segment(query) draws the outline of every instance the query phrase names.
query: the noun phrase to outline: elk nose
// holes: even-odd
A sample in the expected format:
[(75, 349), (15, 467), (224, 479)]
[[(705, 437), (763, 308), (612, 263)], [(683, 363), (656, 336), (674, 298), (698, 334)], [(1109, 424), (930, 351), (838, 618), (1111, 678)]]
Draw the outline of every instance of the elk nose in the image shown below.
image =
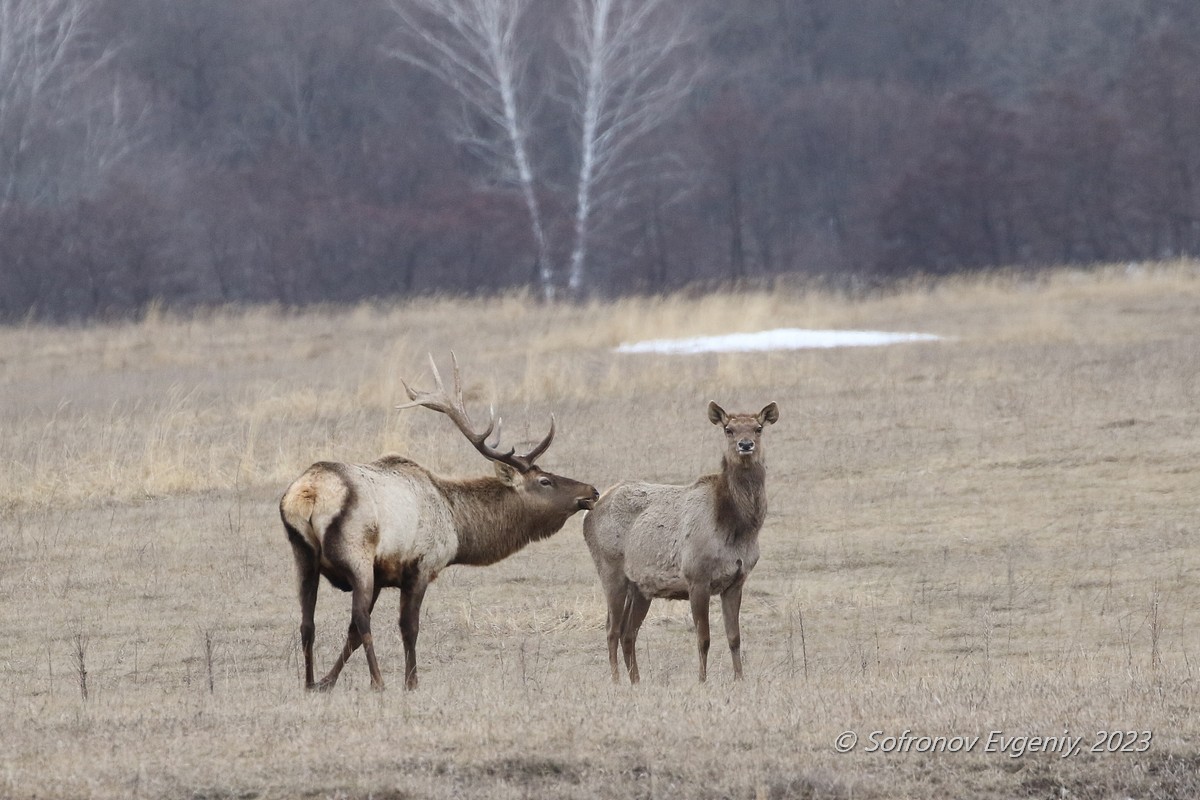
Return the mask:
[(580, 498), (578, 501), (578, 507), (583, 510), (592, 510), (599, 498), (599, 492), (592, 486), (591, 498)]
[(755, 444), (753, 441), (744, 439), (738, 441), (737, 446), (739, 452), (746, 454), (753, 452), (755, 448)]

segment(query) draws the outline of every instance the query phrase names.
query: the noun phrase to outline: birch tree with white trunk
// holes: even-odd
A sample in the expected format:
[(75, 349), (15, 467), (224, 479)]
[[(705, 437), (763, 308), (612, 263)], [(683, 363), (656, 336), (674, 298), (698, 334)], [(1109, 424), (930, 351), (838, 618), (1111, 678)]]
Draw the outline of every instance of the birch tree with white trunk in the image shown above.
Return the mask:
[(539, 283), (544, 299), (554, 299), (556, 280), (551, 247), (538, 194), (539, 179), (530, 153), (529, 140), (532, 112), (527, 69), (532, 48), (529, 41), (522, 41), (522, 21), (531, 5), (531, 0), (388, 0), (401, 22), (402, 42), (391, 54), (424, 70), (452, 89), (461, 99), (469, 111), (481, 117), (488, 127), (484, 133), (473, 132), (469, 124), (464, 125), (460, 138), (482, 156), (500, 179), (518, 186), (529, 216), (532, 239), (535, 245)]
[(639, 165), (630, 159), (632, 146), (671, 119), (692, 87), (695, 70), (682, 53), (694, 38), (684, 15), (688, 4), (662, 0), (572, 0), (572, 23), (562, 45), (575, 81), (571, 95), (578, 138), (577, 171), (574, 183), (574, 235), (568, 267), (568, 291), (577, 298), (585, 289), (591, 236), (601, 222), (597, 217), (602, 212), (610, 215), (623, 203)]

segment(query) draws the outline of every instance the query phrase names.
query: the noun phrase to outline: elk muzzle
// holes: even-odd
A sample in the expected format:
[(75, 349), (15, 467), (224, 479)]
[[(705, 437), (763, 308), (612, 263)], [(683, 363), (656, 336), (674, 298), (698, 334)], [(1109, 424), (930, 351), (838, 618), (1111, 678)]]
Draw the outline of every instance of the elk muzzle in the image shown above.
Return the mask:
[(599, 498), (599, 491), (593, 487), (586, 487), (590, 489), (590, 496), (580, 497), (578, 501), (578, 508), (581, 510), (590, 510), (594, 509), (595, 505)]

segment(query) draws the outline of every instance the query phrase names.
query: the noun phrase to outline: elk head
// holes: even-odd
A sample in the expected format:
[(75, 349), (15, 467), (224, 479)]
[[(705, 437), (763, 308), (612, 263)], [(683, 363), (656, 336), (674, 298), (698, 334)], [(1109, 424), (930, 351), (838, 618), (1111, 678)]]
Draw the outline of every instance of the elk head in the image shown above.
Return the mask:
[[(558, 511), (568, 516), (576, 511), (592, 509), (599, 495), (598, 491), (591, 485), (542, 470), (535, 462), (549, 447), (555, 435), (555, 422), (552, 414), (549, 431), (539, 443), (524, 454), (516, 454), (514, 447), (503, 451), (499, 445), (502, 422), (491, 409), (488, 422), (482, 431), (476, 429), (465, 408), (458, 364), (455, 354), (451, 352), (453, 367), (453, 392), (447, 392), (431, 353), (429, 359), (436, 389), (427, 392), (415, 390), (401, 381), (411, 401), (396, 408), (403, 409), (422, 406), (445, 414), (481, 455), (493, 462), (497, 477), (503, 484), (524, 495), (528, 502), (549, 512)], [(486, 441), (495, 431), (492, 443)]]
[(765, 424), (775, 424), (779, 414), (777, 404), (772, 401), (756, 414), (746, 413), (729, 414), (715, 402), (710, 402), (708, 409), (708, 417), (713, 424), (722, 426), (726, 440), (726, 458), (730, 464), (734, 464), (761, 461), (762, 448), (761, 437)]

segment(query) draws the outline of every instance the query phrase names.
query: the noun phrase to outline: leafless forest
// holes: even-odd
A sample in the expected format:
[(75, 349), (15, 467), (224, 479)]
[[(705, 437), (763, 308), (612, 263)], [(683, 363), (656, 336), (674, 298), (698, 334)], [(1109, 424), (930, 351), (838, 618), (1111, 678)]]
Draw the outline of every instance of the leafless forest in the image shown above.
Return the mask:
[(1200, 253), (1200, 6), (1190, 0), (1063, 0), (1051, 3), (843, 0), (257, 0), (0, 0), (0, 317), (66, 320), (134, 312), (158, 301), (173, 306), (249, 302), (308, 303), (439, 292), (494, 292), (521, 286), (546, 297), (664, 291), (695, 282), (762, 280), (778, 276), (872, 282), (912, 273), (1175, 257)]

